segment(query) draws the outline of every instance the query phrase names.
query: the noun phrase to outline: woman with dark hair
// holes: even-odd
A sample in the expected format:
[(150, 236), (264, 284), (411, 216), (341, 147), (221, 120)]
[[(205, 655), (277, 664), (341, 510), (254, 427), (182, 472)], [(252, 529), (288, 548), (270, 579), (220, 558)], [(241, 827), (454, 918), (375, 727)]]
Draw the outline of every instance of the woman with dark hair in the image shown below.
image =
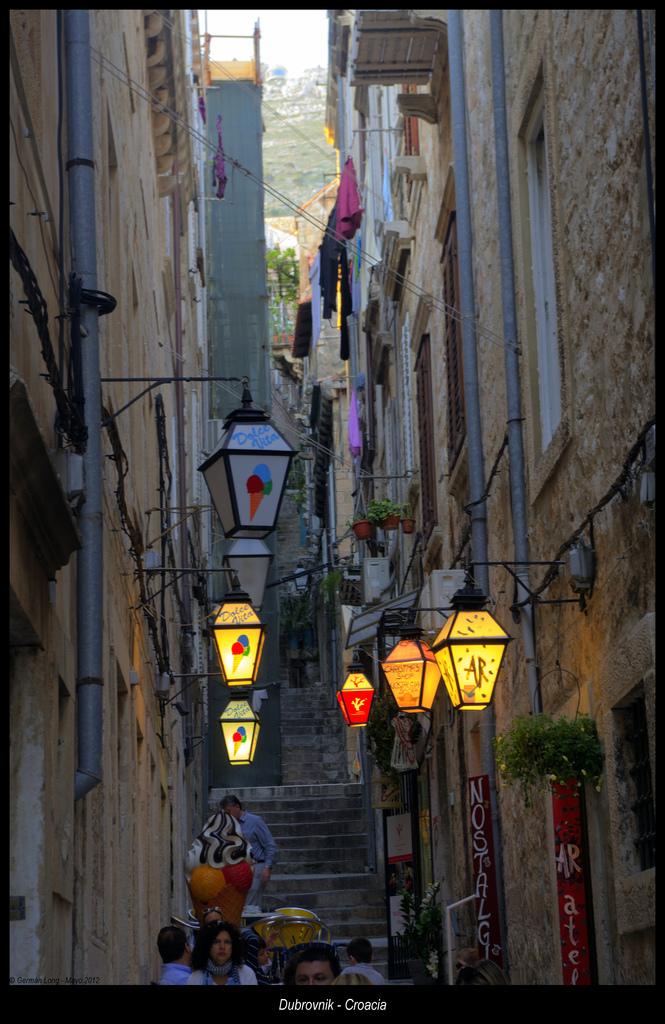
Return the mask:
[(192, 959), (192, 973), (186, 984), (193, 985), (257, 985), (257, 979), (253, 971), (243, 963), (242, 952), (242, 942), (239, 931), (229, 922), (217, 921), (203, 927), (198, 933)]

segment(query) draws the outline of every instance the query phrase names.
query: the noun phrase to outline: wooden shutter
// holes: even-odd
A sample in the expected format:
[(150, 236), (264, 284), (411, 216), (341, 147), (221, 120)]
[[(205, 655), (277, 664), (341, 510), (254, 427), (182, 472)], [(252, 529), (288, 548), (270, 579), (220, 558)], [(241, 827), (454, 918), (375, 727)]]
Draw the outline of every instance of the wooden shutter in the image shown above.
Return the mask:
[[(404, 116), (404, 154), (416, 156), (420, 154), (419, 143), (418, 118), (410, 116)], [(417, 94), (417, 85), (403, 85), (403, 89), (404, 93)]]
[(443, 297), (446, 305), (445, 324), (445, 344), (448, 393), (448, 444), (449, 466), (451, 471), (461, 448), (465, 434), (465, 418), (462, 350), (461, 314), (455, 213), (451, 213), (443, 251)]
[(426, 542), (437, 520), (436, 485), (434, 450), (434, 431), (430, 339), (429, 335), (423, 335), (416, 360), (418, 421), (421, 483), (421, 499), (423, 522), (423, 535)]

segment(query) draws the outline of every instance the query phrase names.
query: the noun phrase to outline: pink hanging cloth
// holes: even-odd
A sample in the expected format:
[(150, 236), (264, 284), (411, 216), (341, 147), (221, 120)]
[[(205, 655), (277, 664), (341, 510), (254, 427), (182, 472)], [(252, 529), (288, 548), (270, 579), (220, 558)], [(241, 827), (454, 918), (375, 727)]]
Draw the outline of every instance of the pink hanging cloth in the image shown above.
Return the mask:
[(225, 188), (227, 181), (227, 176), (225, 170), (224, 154), (222, 141), (221, 124), (222, 122), (221, 115), (217, 115), (216, 123), (218, 142), (213, 164), (213, 187), (217, 185), (216, 197), (221, 200), (224, 196)]
[(354, 457), (360, 456), (362, 452), (362, 438), (359, 421), (356, 392), (352, 389), (349, 412), (348, 431), (348, 440), (350, 453)]
[(352, 239), (361, 222), (363, 210), (361, 203), (353, 161), (350, 156), (346, 162), (342, 174), (338, 193), (337, 208), (337, 231), (344, 239)]

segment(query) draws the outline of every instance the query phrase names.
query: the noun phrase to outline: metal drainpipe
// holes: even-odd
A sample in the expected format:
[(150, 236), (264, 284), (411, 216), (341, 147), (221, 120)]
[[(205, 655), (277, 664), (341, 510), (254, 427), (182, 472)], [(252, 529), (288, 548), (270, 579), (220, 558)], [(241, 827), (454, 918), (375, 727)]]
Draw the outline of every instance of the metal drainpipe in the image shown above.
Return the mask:
[[(98, 331), (98, 312), (96, 306), (85, 305), (81, 314), (82, 334), (81, 358), (83, 392), (88, 439), (83, 457), (85, 492), (78, 523), (83, 543), (77, 557), (77, 739), (78, 760), (75, 778), (75, 800), (82, 798), (102, 780), (103, 663), (102, 654), (103, 610), (103, 545), (101, 407)], [(95, 221), (94, 166), (89, 12), (85, 10), (65, 10), (65, 43), (66, 49), (69, 201), (73, 271), (81, 277), (84, 289), (97, 290)]]
[[(480, 412), (475, 323), (475, 303), (472, 256), (472, 240), (466, 131), (466, 104), (463, 59), (463, 44), (461, 10), (448, 10), (448, 42), (450, 73), (451, 103), (457, 219), (458, 254), (460, 277), (466, 434), (470, 499), (471, 507), (471, 537), (474, 562), (487, 562), (486, 501), (479, 502), (485, 490), (482, 432)], [(496, 796), (496, 775), (492, 744), (496, 732), (494, 712), (491, 706), (483, 713), (480, 725), (482, 770), (489, 778), (490, 805), (495, 851), (495, 861), (500, 927), (504, 960), (507, 965), (507, 953), (500, 817)], [(476, 584), (489, 594), (487, 566), (473, 565)]]
[[(175, 327), (176, 333), (176, 352), (175, 375), (182, 376), (184, 367), (182, 335), (183, 331), (182, 318), (181, 255), (181, 188), (178, 183), (174, 191), (173, 215), (174, 251)], [(187, 503), (186, 452), (184, 409), (185, 403), (183, 382), (178, 379), (175, 383), (178, 480), (178, 507), (185, 511)], [(182, 671), (190, 673), (192, 664), (192, 650), (191, 625), (187, 625), (183, 632), (182, 659), (183, 666)], [(180, 536), (180, 550), (181, 566), (189, 568), (189, 555), (187, 519), (179, 526)], [(183, 602), (185, 623), (191, 624), (192, 620), (189, 576), (186, 575), (183, 590)], [(186, 693), (186, 705), (191, 706), (191, 693), (188, 689)], [(177, 176), (179, 172), (177, 154), (173, 172)]]
[[(529, 558), (525, 486), (519, 362), (517, 348), (517, 326), (515, 300), (507, 126), (505, 95), (505, 74), (503, 40), (502, 10), (491, 10), (490, 18), (493, 99), (495, 134), (498, 214), (504, 338), (505, 368), (510, 489), (515, 561), (527, 563)], [(531, 706), (533, 713), (542, 712), (542, 703), (535, 650), (534, 621), (534, 608), (530, 602), (520, 608), (520, 617)], [(528, 568), (527, 564), (516, 567), (519, 581), (529, 582)], [(517, 601), (528, 599), (528, 591), (518, 584)]]

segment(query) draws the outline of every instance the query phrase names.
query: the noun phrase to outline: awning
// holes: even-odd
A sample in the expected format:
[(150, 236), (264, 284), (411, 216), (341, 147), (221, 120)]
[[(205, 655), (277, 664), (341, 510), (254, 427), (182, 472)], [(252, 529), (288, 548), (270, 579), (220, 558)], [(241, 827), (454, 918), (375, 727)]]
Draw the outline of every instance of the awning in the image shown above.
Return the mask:
[(431, 74), (443, 24), (439, 25), (429, 20), (423, 23), (418, 19), (411, 20), (410, 12), (406, 10), (358, 10), (356, 14), (353, 32), (351, 67), (351, 86), (382, 84), (427, 84)]
[(420, 592), (416, 590), (371, 607), (352, 618), (348, 632), (345, 646), (348, 648), (372, 639), (376, 636), (379, 623), (384, 612), (392, 610), (411, 608), (418, 603)]

